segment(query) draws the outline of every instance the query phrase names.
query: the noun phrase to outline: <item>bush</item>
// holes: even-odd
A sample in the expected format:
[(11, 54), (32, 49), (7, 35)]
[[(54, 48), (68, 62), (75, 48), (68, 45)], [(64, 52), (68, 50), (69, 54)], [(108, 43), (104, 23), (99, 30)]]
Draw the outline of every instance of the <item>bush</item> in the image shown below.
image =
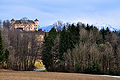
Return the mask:
[(101, 67), (98, 63), (94, 62), (92, 62), (94, 63), (90, 65), (85, 69), (85, 73), (96, 74), (100, 74), (101, 72)]
[(76, 71), (74, 72), (79, 73), (81, 70), (80, 64), (76, 64), (76, 68), (75, 69)]

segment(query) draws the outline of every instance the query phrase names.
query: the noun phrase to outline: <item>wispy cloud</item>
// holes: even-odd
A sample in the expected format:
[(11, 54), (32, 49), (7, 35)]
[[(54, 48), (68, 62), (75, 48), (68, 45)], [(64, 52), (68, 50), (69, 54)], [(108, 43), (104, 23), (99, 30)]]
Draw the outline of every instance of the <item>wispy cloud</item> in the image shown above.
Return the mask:
[[(76, 22), (80, 21), (85, 23), (101, 25), (104, 24), (108, 24), (112, 25), (119, 26), (120, 25), (119, 20), (120, 22), (120, 14), (119, 16), (120, 10), (120, 4), (119, 6), (120, 0), (1, 0), (0, 3), (0, 18), (3, 19), (10, 19), (12, 18), (19, 19), (26, 16), (27, 17), (31, 19), (33, 19), (38, 18), (40, 22), (39, 24), (42, 26), (53, 24), (55, 21), (60, 20), (64, 21), (65, 22)], [(120, 27), (116, 27), (118, 28)]]

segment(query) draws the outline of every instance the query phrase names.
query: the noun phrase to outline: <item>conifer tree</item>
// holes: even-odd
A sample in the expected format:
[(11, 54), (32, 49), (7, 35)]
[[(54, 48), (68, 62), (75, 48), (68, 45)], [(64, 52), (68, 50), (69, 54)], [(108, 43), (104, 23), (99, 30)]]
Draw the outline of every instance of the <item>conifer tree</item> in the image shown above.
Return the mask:
[(89, 31), (90, 29), (90, 25), (89, 27), (88, 23), (85, 29)]
[(109, 28), (107, 26), (106, 31), (108, 35), (110, 32)]
[(100, 30), (100, 32), (102, 36), (102, 42), (105, 43), (105, 39), (106, 31), (104, 28)]
[(75, 35), (76, 37), (75, 32), (76, 32), (75, 28), (76, 28), (74, 24), (70, 25), (72, 26), (69, 26), (67, 31), (68, 33), (68, 48), (66, 48), (72, 50), (73, 47), (74, 49), (75, 39)]
[(6, 49), (4, 55), (5, 61), (7, 61), (9, 56), (9, 51), (10, 50)]
[(43, 58), (43, 62), (48, 70), (50, 70), (50, 68), (52, 65), (52, 58), (53, 60), (52, 56), (53, 57), (51, 53), (51, 50), (54, 45), (54, 41), (57, 35), (56, 29), (54, 27), (49, 31), (48, 36), (45, 36), (45, 40), (44, 47), (42, 54), (43, 52), (42, 60)]
[(59, 56), (62, 61), (63, 57), (62, 59), (63, 56), (63, 53), (67, 52), (68, 49), (72, 50), (77, 43), (79, 43), (79, 38), (80, 34), (79, 36), (80, 27), (78, 24), (77, 28), (74, 24), (70, 25), (69, 25), (67, 29), (67, 31), (64, 25), (63, 29), (60, 34), (60, 43), (59, 52)]
[(67, 51), (67, 45), (68, 47), (67, 43), (68, 44), (67, 40), (68, 42), (67, 37), (67, 32), (65, 26), (64, 26), (60, 34), (60, 39), (59, 52), (59, 59), (62, 60), (63, 60), (63, 53)]
[(4, 57), (4, 51), (2, 38), (1, 31), (0, 32), (0, 63), (3, 61)]

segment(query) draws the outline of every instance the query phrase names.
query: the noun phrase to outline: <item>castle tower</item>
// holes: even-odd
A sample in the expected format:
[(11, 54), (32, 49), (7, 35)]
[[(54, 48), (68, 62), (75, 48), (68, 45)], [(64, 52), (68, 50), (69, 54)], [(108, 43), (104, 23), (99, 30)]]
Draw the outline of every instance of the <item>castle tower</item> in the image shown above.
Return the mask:
[(14, 24), (15, 22), (15, 20), (13, 19), (11, 19), (11, 24)]
[(35, 24), (38, 25), (38, 21), (39, 23), (38, 19), (35, 19)]
[(38, 31), (38, 26), (39, 20), (37, 19), (33, 20), (35, 21), (35, 28), (34, 26), (35, 31)]
[(14, 19), (11, 19), (11, 28), (14, 29), (14, 25), (15, 21)]

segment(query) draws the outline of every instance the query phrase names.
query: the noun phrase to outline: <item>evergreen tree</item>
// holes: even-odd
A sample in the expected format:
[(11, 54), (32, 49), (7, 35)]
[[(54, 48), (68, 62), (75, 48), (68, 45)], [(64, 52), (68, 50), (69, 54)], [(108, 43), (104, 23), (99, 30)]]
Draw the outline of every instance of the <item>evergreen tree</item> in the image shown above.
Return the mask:
[(110, 31), (108, 27), (106, 29), (107, 34), (108, 33), (110, 33)]
[(105, 43), (105, 39), (106, 31), (104, 28), (100, 30), (100, 32), (102, 36), (102, 42)]
[(76, 35), (75, 40), (76, 38), (76, 43), (75, 44), (79, 43), (80, 35), (80, 27), (81, 26), (77, 25), (76, 30), (75, 37)]
[(43, 61), (43, 62), (48, 70), (50, 70), (50, 68), (52, 65), (52, 58), (53, 60), (52, 56), (53, 57), (51, 53), (51, 50), (54, 45), (54, 41), (57, 35), (56, 29), (54, 28), (53, 28), (49, 31), (48, 36), (45, 36), (45, 40), (43, 52), (42, 51), (43, 55), (42, 57)]
[(7, 49), (6, 48), (4, 55), (4, 60), (7, 61), (8, 61), (9, 54), (9, 50)]
[(67, 31), (64, 25), (63, 29), (60, 34), (60, 43), (59, 52), (59, 56), (62, 61), (63, 58), (63, 53), (67, 52), (68, 49), (72, 50), (77, 43), (79, 43), (79, 38), (80, 34), (79, 36), (80, 27), (78, 24), (77, 28), (74, 24), (70, 25), (69, 25), (67, 29)]
[(70, 27), (69, 25), (70, 29), (69, 27), (67, 31), (68, 33), (68, 49), (72, 50), (75, 46), (78, 42), (79, 44), (79, 38), (80, 34), (79, 36), (80, 28), (79, 26), (75, 26), (73, 23)]
[(90, 25), (89, 27), (88, 23), (85, 29), (89, 31), (90, 29)]
[(60, 34), (60, 39), (59, 52), (59, 59), (62, 60), (63, 60), (63, 53), (67, 51), (68, 44), (67, 46), (68, 43), (67, 40), (68, 42), (67, 33), (65, 26), (64, 26)]
[(83, 25), (80, 27), (85, 28), (85, 24), (81, 24)]
[(68, 33), (68, 49), (72, 50), (74, 47), (75, 42), (76, 43), (75, 39), (76, 33), (76, 28), (74, 24), (70, 25), (72, 26), (69, 26), (67, 31)]
[(1, 31), (0, 32), (0, 63), (3, 61), (4, 57), (4, 51), (2, 38)]

